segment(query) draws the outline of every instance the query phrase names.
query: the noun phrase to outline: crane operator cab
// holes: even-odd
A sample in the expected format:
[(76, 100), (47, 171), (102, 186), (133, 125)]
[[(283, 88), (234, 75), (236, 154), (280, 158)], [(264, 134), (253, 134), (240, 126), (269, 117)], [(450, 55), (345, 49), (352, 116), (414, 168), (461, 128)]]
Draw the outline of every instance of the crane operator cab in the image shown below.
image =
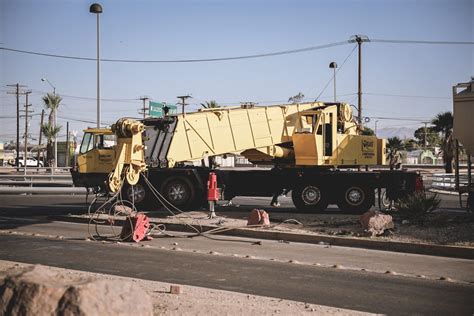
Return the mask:
[(297, 127), (292, 137), (296, 160), (296, 165), (303, 166), (345, 166), (347, 167), (361, 165), (380, 165), (385, 164), (385, 141), (374, 136), (359, 135), (357, 130), (358, 126), (352, 115), (352, 111), (349, 104), (335, 103), (330, 103), (320, 107), (316, 107), (299, 113), (299, 118)]
[(82, 185), (86, 187), (99, 187), (103, 186), (107, 178), (107, 176), (113, 169), (113, 163), (115, 159), (116, 136), (109, 128), (90, 128), (85, 130), (84, 129), (84, 134), (76, 161), (75, 167), (71, 171), (75, 185)]

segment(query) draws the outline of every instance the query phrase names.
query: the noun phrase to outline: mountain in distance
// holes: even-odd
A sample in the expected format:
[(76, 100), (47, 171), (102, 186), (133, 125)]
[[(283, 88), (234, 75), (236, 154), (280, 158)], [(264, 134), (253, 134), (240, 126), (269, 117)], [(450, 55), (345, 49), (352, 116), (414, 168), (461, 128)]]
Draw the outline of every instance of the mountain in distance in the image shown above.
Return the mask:
[(383, 128), (377, 129), (377, 137), (386, 139), (391, 137), (395, 137), (395, 136), (403, 140), (404, 139), (410, 139), (414, 138), (414, 133), (416, 129), (417, 128), (399, 127), (385, 127), (387, 128)]

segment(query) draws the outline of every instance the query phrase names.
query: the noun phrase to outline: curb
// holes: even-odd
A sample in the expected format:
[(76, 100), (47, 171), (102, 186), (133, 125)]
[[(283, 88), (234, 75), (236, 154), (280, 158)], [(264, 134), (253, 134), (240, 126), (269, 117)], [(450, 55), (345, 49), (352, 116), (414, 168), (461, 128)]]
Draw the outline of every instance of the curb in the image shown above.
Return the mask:
[[(308, 234), (300, 234), (288, 232), (283, 232), (271, 230), (257, 230), (249, 228), (239, 228), (218, 233), (218, 235), (224, 235), (259, 239), (276, 240), (282, 240), (290, 242), (295, 242), (315, 244), (323, 243), (333, 246), (337, 246), (358, 248), (416, 254), (466, 259), (474, 259), (474, 248), (468, 247), (452, 246), (399, 242), (362, 239), (328, 236)], [(85, 217), (60, 215), (47, 216), (48, 219), (60, 221), (65, 221), (81, 223), (88, 223), (89, 219)], [(171, 231), (190, 232), (194, 232), (190, 227), (184, 224), (170, 223), (165, 223), (166, 227)], [(218, 228), (214, 226), (201, 226), (203, 232)], [(123, 225), (124, 220), (115, 220), (116, 225)]]

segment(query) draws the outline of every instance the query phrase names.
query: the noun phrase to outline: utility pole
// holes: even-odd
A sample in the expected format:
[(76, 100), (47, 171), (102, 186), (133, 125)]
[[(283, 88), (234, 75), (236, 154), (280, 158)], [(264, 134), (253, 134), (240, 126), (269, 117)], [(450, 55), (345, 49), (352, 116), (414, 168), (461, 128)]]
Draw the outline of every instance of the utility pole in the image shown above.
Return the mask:
[(66, 156), (65, 154), (66, 159), (65, 163), (65, 167), (69, 167), (69, 121), (67, 121), (66, 124)]
[(185, 101), (192, 96), (189, 95), (184, 95), (186, 96), (179, 96), (176, 98), (181, 99), (181, 103), (180, 103), (182, 107), (182, 112), (184, 118), (185, 116), (185, 106), (190, 104), (185, 103), (187, 102)]
[(40, 150), (42, 139), (42, 128), (44, 121), (44, 114), (45, 112), (43, 108), (42, 110), (40, 124), (39, 138), (38, 149), (37, 160), (39, 165), (40, 157)]
[(424, 123), (424, 150), (426, 150), (427, 144), (427, 124), (431, 122), (421, 122)]
[(25, 115), (25, 126), (24, 145), (24, 155), (23, 159), (24, 169), (24, 173), (26, 176), (27, 164), (27, 159), (28, 147), (27, 149), (28, 143), (28, 127), (29, 111), (29, 107), (32, 105), (28, 103), (28, 97), (31, 92), (31, 90), (27, 91), (24, 92), (24, 93), (26, 97), (25, 104), (25, 111), (24, 109)]
[(362, 125), (362, 43), (364, 42), (368, 42), (370, 41), (368, 37), (364, 35), (354, 35), (350, 40), (349, 42), (356, 42), (358, 45), (358, 99), (358, 116), (359, 124)]
[[(19, 126), (20, 122), (19, 121), (20, 115), (19, 100), (20, 92), (20, 88), (26, 87), (24, 86), (17, 83), (18, 84), (10, 85), (6, 85), (9, 87), (16, 87), (15, 91), (10, 91), (6, 93), (9, 94), (15, 94), (16, 96), (16, 161), (16, 165), (18, 168), (19, 157)], [(17, 172), (18, 171), (20, 170), (17, 168)]]
[(146, 96), (142, 96), (141, 98), (140, 96), (140, 100), (144, 101), (143, 102), (143, 106), (141, 110), (141, 113), (139, 110), (139, 114), (143, 114), (143, 120), (145, 120), (147, 111), (150, 108), (146, 106), (146, 103), (149, 99), (150, 98)]

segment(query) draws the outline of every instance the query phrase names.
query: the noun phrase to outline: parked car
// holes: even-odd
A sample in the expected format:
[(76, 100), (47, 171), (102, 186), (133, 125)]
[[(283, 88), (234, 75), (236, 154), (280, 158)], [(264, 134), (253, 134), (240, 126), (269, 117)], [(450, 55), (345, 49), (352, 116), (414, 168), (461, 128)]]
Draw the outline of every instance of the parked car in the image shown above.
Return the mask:
[[(42, 161), (39, 161), (35, 158), (27, 158), (26, 161), (26, 166), (29, 167), (43, 167), (44, 165)], [(24, 158), (20, 157), (18, 162), (18, 166), (23, 167), (25, 166)]]

